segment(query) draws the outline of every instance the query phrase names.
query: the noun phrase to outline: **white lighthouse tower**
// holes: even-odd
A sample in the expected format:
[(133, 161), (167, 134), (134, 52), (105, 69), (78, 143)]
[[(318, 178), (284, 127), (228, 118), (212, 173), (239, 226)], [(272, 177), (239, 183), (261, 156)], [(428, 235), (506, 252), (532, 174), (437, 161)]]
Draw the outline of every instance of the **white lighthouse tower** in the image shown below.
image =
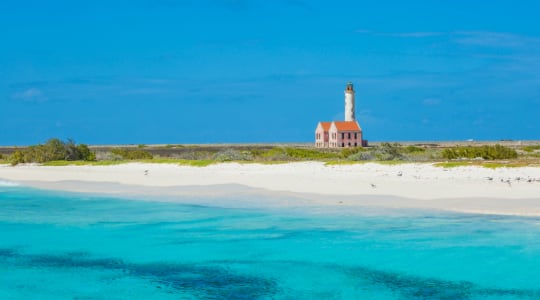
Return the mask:
[(345, 121), (355, 121), (355, 93), (352, 82), (348, 82), (346, 86), (345, 93)]

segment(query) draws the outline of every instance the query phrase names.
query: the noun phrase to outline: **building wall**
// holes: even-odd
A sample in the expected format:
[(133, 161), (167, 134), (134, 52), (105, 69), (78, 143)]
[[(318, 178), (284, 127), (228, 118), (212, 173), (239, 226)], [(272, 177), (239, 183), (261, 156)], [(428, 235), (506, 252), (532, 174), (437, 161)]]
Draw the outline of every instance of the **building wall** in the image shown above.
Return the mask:
[(340, 131), (332, 127), (329, 132), (329, 140), (328, 145), (330, 148), (353, 147), (362, 147), (362, 131)]
[(362, 135), (361, 131), (338, 131), (337, 136), (338, 134), (338, 141), (339, 147), (358, 147), (362, 146)]
[(319, 124), (316, 129), (315, 134), (315, 147), (320, 147), (320, 148), (324, 147), (328, 147), (329, 133), (324, 131), (323, 127)]

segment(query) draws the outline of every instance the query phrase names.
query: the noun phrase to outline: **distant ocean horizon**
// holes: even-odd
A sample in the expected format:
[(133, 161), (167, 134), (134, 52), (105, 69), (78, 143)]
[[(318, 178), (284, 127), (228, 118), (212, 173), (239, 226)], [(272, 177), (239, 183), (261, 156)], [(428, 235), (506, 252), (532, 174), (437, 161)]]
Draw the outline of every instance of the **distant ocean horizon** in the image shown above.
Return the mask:
[(241, 208), (202, 206), (183, 198), (183, 203), (144, 201), (29, 188), (9, 182), (0, 182), (0, 299), (539, 299), (540, 292), (540, 218), (466, 214), (433, 211), (392, 209), (361, 207), (353, 211), (343, 207), (261, 208)]
[[(314, 140), (298, 141), (233, 141), (193, 142), (181, 142), (175, 141), (167, 142), (137, 142), (105, 143), (77, 140), (77, 142), (87, 144), (92, 147), (115, 147), (119, 146), (126, 147), (140, 147), (141, 144), (147, 147), (160, 147), (176, 145), (193, 146), (278, 146), (282, 145), (293, 146), (305, 146), (314, 145)], [(368, 139), (369, 144), (378, 144), (386, 142), (404, 144), (447, 144), (451, 145), (456, 144), (468, 144), (466, 143), (486, 144), (533, 145), (540, 143), (540, 139), (521, 139), (517, 138), (513, 139), (509, 138), (491, 139), (471, 139), (467, 138), (461, 139), (412, 139), (408, 140), (380, 139)], [(18, 143), (10, 144), (0, 144), (0, 148), (5, 148), (8, 150), (18, 147), (24, 147), (46, 142), (47, 138), (22, 144)]]

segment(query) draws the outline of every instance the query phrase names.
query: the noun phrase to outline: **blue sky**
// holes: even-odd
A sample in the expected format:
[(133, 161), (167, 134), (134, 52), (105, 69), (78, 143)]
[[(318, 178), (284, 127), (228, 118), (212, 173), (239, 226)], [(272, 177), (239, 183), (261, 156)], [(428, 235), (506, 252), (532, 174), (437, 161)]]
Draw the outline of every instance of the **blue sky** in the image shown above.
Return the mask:
[(79, 142), (94, 144), (135, 143), (306, 142), (313, 140), (316, 122), (343, 119), (343, 91), (347, 81), (353, 81), (357, 94), (357, 118), (368, 140), (459, 140), (540, 139), (540, 1), (387, 1), (219, 0), (43, 1), (0, 1), (0, 145), (23, 145), (43, 142), (49, 137), (72, 138)]

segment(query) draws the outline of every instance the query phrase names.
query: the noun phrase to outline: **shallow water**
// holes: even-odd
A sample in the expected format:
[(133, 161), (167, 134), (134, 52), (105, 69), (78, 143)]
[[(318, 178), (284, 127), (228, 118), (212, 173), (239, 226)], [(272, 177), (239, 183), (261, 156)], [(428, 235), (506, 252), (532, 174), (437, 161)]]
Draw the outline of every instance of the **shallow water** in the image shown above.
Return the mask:
[(170, 203), (114, 199), (79, 194), (43, 191), (14, 186), (0, 186), (0, 299), (540, 299), (540, 219), (403, 210), (364, 208), (343, 208), (235, 209)]

